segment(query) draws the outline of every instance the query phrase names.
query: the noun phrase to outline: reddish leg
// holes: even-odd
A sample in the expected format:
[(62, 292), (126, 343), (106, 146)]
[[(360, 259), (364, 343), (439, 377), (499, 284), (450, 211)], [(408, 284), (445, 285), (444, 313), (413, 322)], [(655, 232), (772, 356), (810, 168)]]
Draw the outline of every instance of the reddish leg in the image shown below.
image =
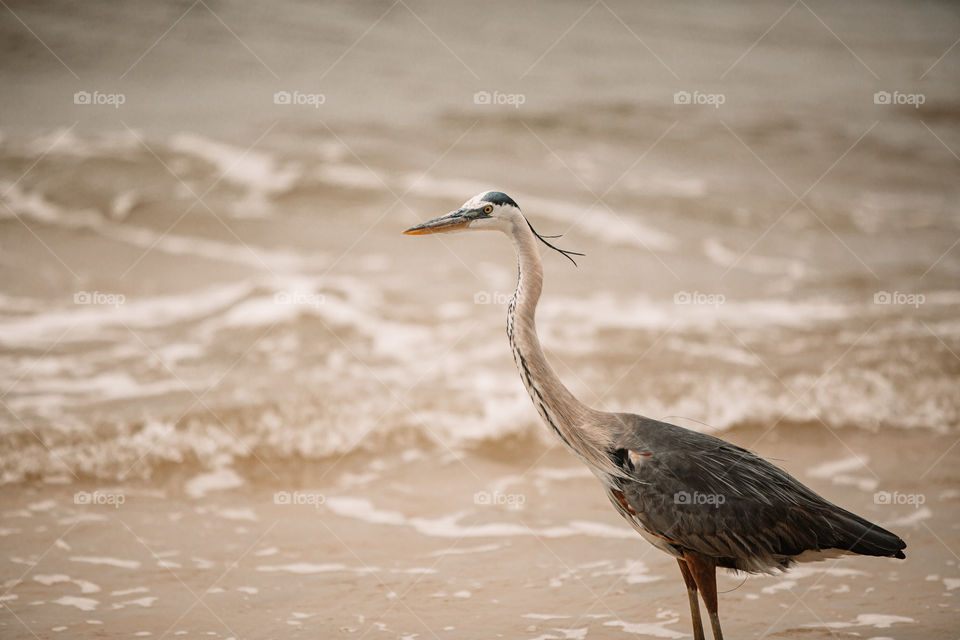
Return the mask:
[(696, 584), (705, 605), (708, 611), (715, 640), (723, 640), (718, 614), (718, 605), (716, 579), (716, 563), (714, 559), (694, 552), (684, 552), (684, 560)]
[(697, 594), (698, 590), (697, 584), (685, 560), (678, 557), (678, 563), (687, 589), (691, 613), (694, 636), (694, 640), (705, 640), (702, 624), (699, 603)]

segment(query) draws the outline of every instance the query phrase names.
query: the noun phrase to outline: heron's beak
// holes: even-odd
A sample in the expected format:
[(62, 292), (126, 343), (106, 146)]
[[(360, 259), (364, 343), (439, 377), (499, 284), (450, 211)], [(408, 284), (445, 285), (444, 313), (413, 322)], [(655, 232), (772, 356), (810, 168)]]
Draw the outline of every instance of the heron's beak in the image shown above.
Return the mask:
[(455, 211), (445, 215), (407, 229), (403, 233), (409, 235), (420, 235), (440, 233), (444, 233), (467, 228), (472, 219), (466, 216), (460, 211)]

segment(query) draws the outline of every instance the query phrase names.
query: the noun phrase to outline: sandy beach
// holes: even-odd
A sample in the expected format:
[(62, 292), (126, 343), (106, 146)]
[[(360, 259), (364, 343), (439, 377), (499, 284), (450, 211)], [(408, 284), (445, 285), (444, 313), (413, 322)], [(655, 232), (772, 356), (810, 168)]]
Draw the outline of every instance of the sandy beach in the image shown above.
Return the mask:
[[(372, 457), (340, 464), (288, 464), (279, 482), (250, 482), (227, 471), (118, 486), (100, 484), (42, 485), (4, 489), (4, 547), (10, 564), (4, 602), (18, 618), (5, 620), (4, 638), (30, 638), (26, 624), (40, 637), (137, 637), (202, 637), (472, 638), (689, 637), (686, 600), (675, 562), (637, 537), (607, 506), (594, 479), (559, 447), (534, 447), (521, 456), (509, 445), (500, 451), (479, 451), (459, 456), (410, 451), (387, 457)], [(849, 558), (806, 564), (783, 576), (721, 576), (722, 611), (728, 626), (742, 637), (803, 638), (817, 637), (912, 638), (950, 637), (955, 632), (958, 567), (946, 541), (957, 534), (959, 503), (957, 451), (940, 456), (952, 441), (946, 437), (905, 436), (894, 451), (873, 448), (866, 433), (845, 440), (855, 451), (872, 451), (869, 461), (835, 450), (836, 458), (823, 456), (824, 443), (834, 439), (822, 426), (795, 427), (788, 438), (745, 429), (727, 433), (729, 440), (754, 446), (827, 497), (901, 533), (908, 545), (908, 560)], [(924, 504), (875, 504), (876, 491), (915, 495), (922, 492)], [(95, 504), (75, 504), (75, 493), (88, 493)], [(918, 479), (915, 468), (931, 469)]]
[(582, 256), (577, 267), (548, 251), (536, 326), (550, 362), (576, 397), (599, 410), (634, 412), (728, 439), (771, 460), (833, 502), (890, 529), (907, 541), (906, 559), (846, 558), (806, 564), (779, 576), (720, 576), (720, 614), (728, 638), (957, 638), (960, 627), (960, 393), (960, 163), (960, 12), (953, 3), (710, 3), (369, 1), (339, 4), (14, 2), (0, 6), (0, 412), (0, 638), (492, 638), (562, 640), (693, 637), (677, 562), (645, 543), (610, 507), (594, 477), (543, 427), (519, 379), (503, 328), (518, 269), (510, 243), (492, 233), (412, 238), (400, 233), (491, 188), (509, 192), (538, 231)]

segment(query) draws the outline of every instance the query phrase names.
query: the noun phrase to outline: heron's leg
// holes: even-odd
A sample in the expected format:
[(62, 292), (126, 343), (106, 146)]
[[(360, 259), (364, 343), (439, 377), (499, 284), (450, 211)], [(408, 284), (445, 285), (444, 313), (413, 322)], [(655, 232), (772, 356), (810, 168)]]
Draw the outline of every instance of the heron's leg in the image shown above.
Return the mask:
[(691, 613), (694, 636), (694, 640), (705, 640), (702, 624), (699, 604), (697, 592), (698, 592), (697, 584), (684, 559), (678, 557), (678, 563), (687, 589)]
[(715, 640), (723, 640), (718, 614), (718, 606), (716, 576), (716, 563), (714, 559), (692, 552), (684, 552), (684, 559), (696, 583), (701, 596), (708, 611)]

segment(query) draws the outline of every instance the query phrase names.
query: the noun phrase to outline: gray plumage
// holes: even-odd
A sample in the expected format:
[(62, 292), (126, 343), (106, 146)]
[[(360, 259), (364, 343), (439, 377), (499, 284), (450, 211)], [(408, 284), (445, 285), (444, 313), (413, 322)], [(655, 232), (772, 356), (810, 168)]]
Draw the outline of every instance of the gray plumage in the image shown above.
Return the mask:
[(707, 606), (715, 639), (722, 640), (717, 609), (715, 571), (717, 566), (752, 573), (785, 570), (793, 563), (846, 554), (855, 554), (904, 558), (905, 543), (896, 535), (824, 499), (785, 472), (755, 454), (717, 438), (638, 415), (598, 411), (581, 403), (563, 384), (544, 356), (536, 331), (534, 314), (542, 289), (543, 273), (537, 245), (538, 240), (568, 257), (579, 254), (556, 248), (534, 230), (511, 197), (496, 191), (480, 193), (454, 212), (406, 230), (413, 235), (469, 230), (499, 230), (511, 238), (518, 254), (518, 285), (508, 306), (507, 335), (523, 383), (540, 417), (570, 451), (580, 458), (601, 482), (613, 507), (648, 541), (677, 559), (688, 590), (695, 640), (704, 640), (697, 595), (698, 590)]
[[(832, 551), (903, 558), (905, 545), (897, 536), (824, 499), (779, 468), (747, 450), (714, 437), (636, 415), (616, 413), (616, 457), (629, 472), (629, 479), (614, 481), (636, 514), (628, 513), (616, 499), (612, 500), (623, 516), (648, 531), (675, 542), (676, 552), (687, 549), (716, 558), (718, 566), (749, 572), (764, 572), (786, 568), (810, 551), (809, 559), (815, 559), (818, 551), (828, 558)], [(698, 502), (695, 495), (707, 498)]]

